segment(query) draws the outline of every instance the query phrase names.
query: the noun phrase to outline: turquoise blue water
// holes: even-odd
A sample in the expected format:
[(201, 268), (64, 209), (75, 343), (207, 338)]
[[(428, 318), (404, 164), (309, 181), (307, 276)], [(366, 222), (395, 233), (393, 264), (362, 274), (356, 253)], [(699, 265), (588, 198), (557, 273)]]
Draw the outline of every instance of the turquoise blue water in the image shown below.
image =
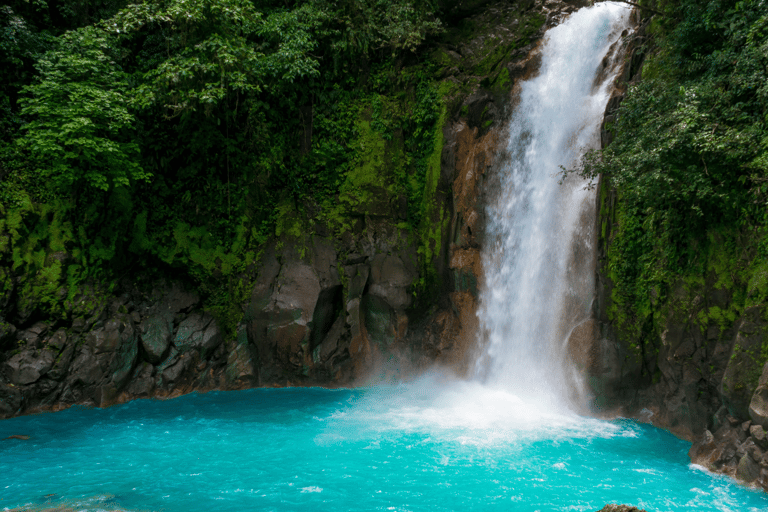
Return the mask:
[(190, 395), (166, 401), (142, 400), (106, 409), (77, 409), (0, 421), (0, 438), (19, 433), (31, 436), (29, 441), (0, 441), (0, 509), (66, 504), (80, 510), (232, 511), (237, 510), (373, 510), (420, 511), (451, 510), (572, 511), (595, 510), (610, 502), (631, 503), (652, 511), (768, 511), (768, 497), (691, 466), (686, 457), (689, 444), (653, 427), (626, 420), (605, 421), (581, 418), (567, 413), (554, 414), (503, 391), (488, 389), (476, 384), (429, 379), (414, 384), (353, 390), (297, 389), (263, 389)]

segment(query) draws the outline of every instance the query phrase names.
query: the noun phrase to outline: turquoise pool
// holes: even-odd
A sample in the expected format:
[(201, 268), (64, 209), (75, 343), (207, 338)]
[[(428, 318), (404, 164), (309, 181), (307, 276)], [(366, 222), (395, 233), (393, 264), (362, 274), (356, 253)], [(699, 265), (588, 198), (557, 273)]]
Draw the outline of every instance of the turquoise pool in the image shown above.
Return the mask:
[(653, 511), (768, 511), (768, 497), (691, 466), (686, 457), (689, 444), (653, 427), (626, 420), (604, 421), (548, 411), (544, 405), (526, 402), (512, 394), (475, 384), (433, 378), (406, 385), (349, 390), (303, 389), (263, 389), (190, 395), (166, 401), (142, 400), (106, 409), (76, 409), (0, 421), (0, 438), (19, 433), (31, 436), (29, 441), (0, 441), (0, 510), (21, 506), (67, 505), (79, 510), (231, 511), (236, 510), (359, 510), (432, 511), (437, 510), (584, 511), (597, 509), (610, 502), (631, 503)]

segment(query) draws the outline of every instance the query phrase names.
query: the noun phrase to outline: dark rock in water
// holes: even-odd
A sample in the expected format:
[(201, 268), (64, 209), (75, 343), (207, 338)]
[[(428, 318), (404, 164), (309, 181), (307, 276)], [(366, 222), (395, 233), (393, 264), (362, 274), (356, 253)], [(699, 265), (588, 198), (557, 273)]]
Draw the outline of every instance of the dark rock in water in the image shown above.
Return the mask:
[(643, 509), (640, 509), (636, 507), (632, 506), (625, 505), (609, 504), (604, 507), (596, 512), (647, 512)]

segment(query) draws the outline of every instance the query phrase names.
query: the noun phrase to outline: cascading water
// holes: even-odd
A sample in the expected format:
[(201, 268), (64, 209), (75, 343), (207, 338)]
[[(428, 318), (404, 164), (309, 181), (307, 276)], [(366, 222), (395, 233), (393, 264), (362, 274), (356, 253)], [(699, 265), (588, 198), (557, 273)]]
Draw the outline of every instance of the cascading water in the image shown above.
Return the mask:
[(580, 394), (580, 384), (567, 357), (566, 340), (573, 327), (588, 317), (592, 298), (594, 266), (593, 236), (594, 192), (585, 189), (584, 184), (570, 177), (560, 186), (557, 175), (561, 166), (572, 167), (587, 149), (597, 147), (601, 120), (614, 76), (609, 51), (630, 23), (630, 9), (620, 4), (603, 3), (575, 12), (562, 24), (548, 31), (541, 50), (540, 74), (520, 85), (518, 102), (512, 116), (506, 158), (496, 177), (495, 195), (487, 208), (486, 248), (483, 257), (485, 280), (478, 314), (485, 339), (484, 352), (477, 362), (476, 373), (486, 384), (507, 389), (522, 397), (551, 405), (563, 405)]

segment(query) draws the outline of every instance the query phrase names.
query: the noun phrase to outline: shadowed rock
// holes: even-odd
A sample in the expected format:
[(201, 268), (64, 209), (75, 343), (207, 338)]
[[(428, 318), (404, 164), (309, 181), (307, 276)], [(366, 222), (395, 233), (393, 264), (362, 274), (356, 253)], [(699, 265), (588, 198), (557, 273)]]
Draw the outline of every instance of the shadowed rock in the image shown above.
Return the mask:
[(170, 344), (172, 329), (172, 317), (166, 314), (152, 316), (141, 323), (141, 341), (148, 361), (153, 364), (157, 364), (161, 362)]

